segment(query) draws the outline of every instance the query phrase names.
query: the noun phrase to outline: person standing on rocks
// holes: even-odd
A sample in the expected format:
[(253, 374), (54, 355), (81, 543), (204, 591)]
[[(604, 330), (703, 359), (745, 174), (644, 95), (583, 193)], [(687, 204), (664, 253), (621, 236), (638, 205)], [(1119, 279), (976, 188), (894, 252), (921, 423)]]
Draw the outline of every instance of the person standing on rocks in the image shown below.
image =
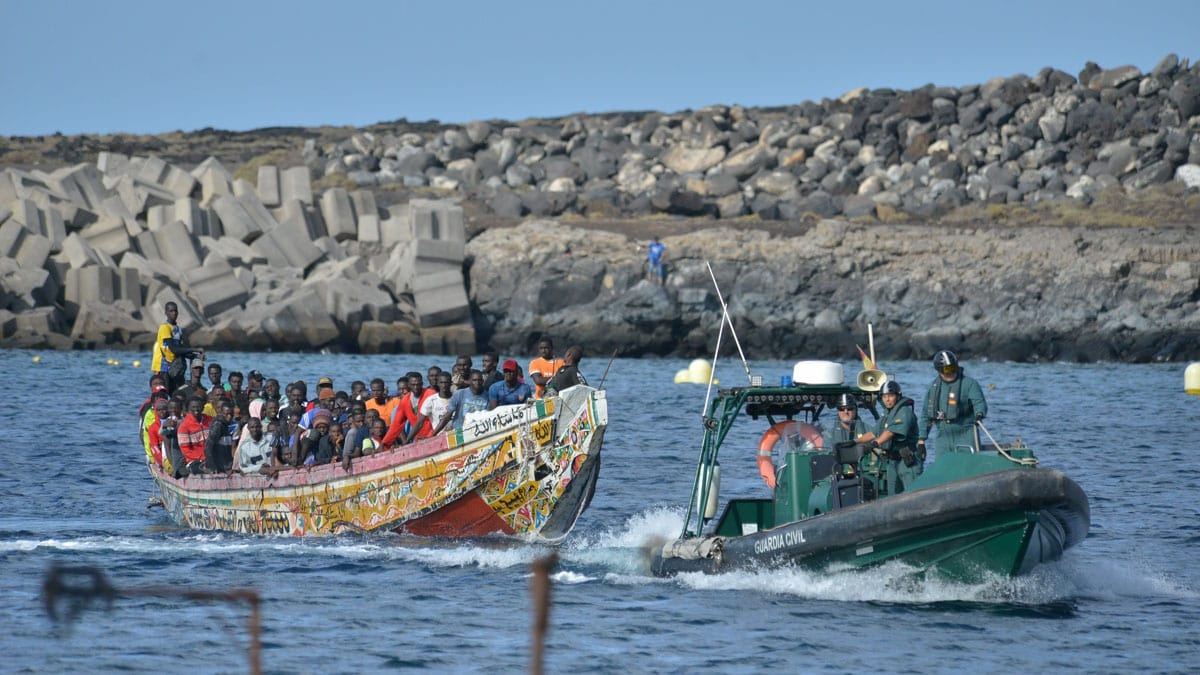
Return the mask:
[(978, 382), (964, 374), (954, 353), (943, 349), (934, 356), (933, 364), (938, 374), (929, 387), (920, 419), (918, 453), (924, 458), (926, 438), (933, 429), (937, 428), (936, 447), (937, 453), (951, 452), (961, 447), (978, 448), (975, 425), (987, 415), (987, 404)]
[(648, 276), (649, 280), (660, 285), (665, 284), (665, 277), (663, 265), (663, 257), (666, 247), (660, 242), (659, 237), (655, 236), (650, 243), (648, 251)]
[(182, 330), (178, 325), (178, 305), (174, 302), (167, 302), (164, 306), (166, 320), (159, 326), (152, 354), (152, 370), (162, 374), (167, 382), (168, 391), (173, 392), (184, 385), (188, 369), (187, 360), (203, 355), (203, 349), (192, 350), (188, 347)]

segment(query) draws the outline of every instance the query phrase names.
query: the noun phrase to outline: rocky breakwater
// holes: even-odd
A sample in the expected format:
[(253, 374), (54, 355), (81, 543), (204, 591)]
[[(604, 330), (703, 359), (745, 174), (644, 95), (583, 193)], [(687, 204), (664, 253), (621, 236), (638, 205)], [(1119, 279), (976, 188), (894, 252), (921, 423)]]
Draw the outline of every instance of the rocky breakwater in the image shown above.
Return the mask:
[(971, 357), (1022, 361), (1185, 360), (1200, 358), (1200, 228), (1193, 226), (1146, 229), (1073, 227), (969, 228), (853, 224), (842, 220), (824, 220), (799, 236), (779, 237), (764, 231), (718, 228), (664, 238), (670, 263), (664, 287), (644, 280), (644, 250), (624, 235), (543, 221), (528, 222), (515, 229), (490, 229), (468, 243), (472, 296), (482, 340), (507, 353), (532, 353), (534, 340), (543, 332), (554, 335), (561, 344), (578, 342), (594, 356), (659, 354), (687, 356), (711, 354), (722, 314), (705, 262), (711, 262), (743, 346), (749, 358), (854, 357), (853, 344), (863, 342), (868, 322), (874, 325), (880, 359), (923, 358), (945, 347)]
[(1200, 187), (1200, 65), (1168, 55), (1147, 74), (1133, 65), (1104, 69), (1090, 62), (1075, 76), (1048, 67), (1034, 76), (1018, 75), (963, 87), (927, 86), (915, 90), (857, 89), (838, 98), (771, 109), (718, 106), (678, 113), (619, 113), (507, 122), (477, 121), (462, 125), (381, 124), (338, 143), (307, 143), (302, 154), (315, 175), (342, 175), (363, 185), (427, 186), (458, 192), (493, 214), (510, 217), (573, 214), (608, 217), (660, 213), (731, 218), (754, 214), (763, 219), (797, 220), (803, 216), (896, 219), (899, 214), (922, 220), (969, 204), (1029, 204), (1069, 199), (1088, 204), (1103, 189), (1138, 190), (1177, 179), (1192, 188)]
[(80, 164), (51, 171), (7, 169), (0, 173), (0, 346), (74, 348), (104, 346), (149, 347), (167, 301), (178, 303), (181, 323), (195, 344), (241, 349), (474, 352), (476, 340), (462, 275), (466, 236), (462, 208), (449, 201), (415, 200), (389, 208), (379, 208), (371, 191), (333, 188), (314, 195), (308, 168), (259, 167), (257, 184), (235, 178), (213, 157), (189, 171), (154, 157), (133, 157), (102, 151), (96, 164)]

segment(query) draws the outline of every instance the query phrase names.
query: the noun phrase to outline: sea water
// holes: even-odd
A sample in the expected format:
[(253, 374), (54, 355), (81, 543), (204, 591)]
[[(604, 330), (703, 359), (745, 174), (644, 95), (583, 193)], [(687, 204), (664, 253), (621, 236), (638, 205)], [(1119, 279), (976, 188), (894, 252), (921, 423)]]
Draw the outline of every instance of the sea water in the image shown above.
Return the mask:
[[(901, 564), (866, 570), (776, 570), (656, 579), (647, 573), (647, 546), (679, 535), (694, 474), (706, 386), (672, 383), (685, 360), (615, 359), (607, 375), (610, 422), (595, 499), (565, 543), (556, 547), (503, 539), (461, 542), (382, 535), (305, 539), (258, 537), (181, 530), (147, 500), (153, 495), (133, 411), (145, 396), (149, 356), (115, 352), (0, 351), (0, 368), (11, 401), (0, 416), (0, 672), (237, 672), (247, 669), (247, 606), (156, 597), (121, 598), (83, 608), (72, 622), (51, 622), (43, 604), (42, 584), (52, 564), (96, 569), (118, 590), (166, 587), (210, 592), (253, 587), (261, 596), (262, 662), (266, 672), (519, 672), (529, 666), (532, 620), (530, 563), (557, 551), (545, 658), (546, 672), (887, 672), (1193, 671), (1200, 641), (1200, 398), (1183, 394), (1183, 365), (964, 363), (989, 397), (988, 428), (998, 440), (1023, 439), (1043, 462), (1076, 479), (1090, 497), (1092, 526), (1087, 540), (1029, 576), (967, 584), (915, 579)], [(339, 389), (380, 375), (391, 386), (404, 371), (451, 365), (453, 358), (409, 355), (377, 356), (229, 353), (210, 355), (228, 371), (257, 369), (284, 382), (330, 375)], [(722, 451), (722, 496), (767, 496), (754, 462), (760, 423), (736, 429)], [(927, 362), (882, 363), (919, 403), (934, 373)], [(715, 369), (722, 386), (745, 384), (742, 363), (723, 358)], [(750, 362), (767, 383), (790, 373), (790, 363)], [(590, 357), (580, 367), (591, 383), (599, 383), (608, 359)]]

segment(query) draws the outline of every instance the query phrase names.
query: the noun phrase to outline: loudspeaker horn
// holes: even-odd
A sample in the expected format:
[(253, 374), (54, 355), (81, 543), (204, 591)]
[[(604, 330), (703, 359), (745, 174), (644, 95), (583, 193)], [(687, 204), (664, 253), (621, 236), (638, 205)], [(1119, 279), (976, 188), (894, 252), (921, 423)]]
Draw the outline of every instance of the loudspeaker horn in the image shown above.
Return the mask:
[(884, 382), (887, 378), (886, 373), (880, 370), (869, 369), (860, 371), (857, 380), (857, 385), (862, 391), (876, 392), (880, 390)]

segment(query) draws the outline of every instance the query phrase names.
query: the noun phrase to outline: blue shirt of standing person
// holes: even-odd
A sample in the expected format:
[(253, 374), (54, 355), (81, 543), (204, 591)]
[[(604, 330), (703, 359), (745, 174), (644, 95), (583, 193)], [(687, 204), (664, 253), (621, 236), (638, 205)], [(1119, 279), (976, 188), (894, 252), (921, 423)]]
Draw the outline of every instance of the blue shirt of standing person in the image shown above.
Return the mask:
[(648, 255), (649, 269), (649, 279), (662, 285), (664, 282), (664, 274), (662, 258), (666, 247), (660, 242), (658, 237), (654, 237), (649, 247)]
[(508, 405), (521, 404), (533, 398), (533, 389), (527, 384), (518, 380), (517, 363), (514, 359), (508, 359), (503, 363), (502, 370), (504, 379), (492, 385), (488, 391), (489, 409), (494, 409), (500, 405)]

